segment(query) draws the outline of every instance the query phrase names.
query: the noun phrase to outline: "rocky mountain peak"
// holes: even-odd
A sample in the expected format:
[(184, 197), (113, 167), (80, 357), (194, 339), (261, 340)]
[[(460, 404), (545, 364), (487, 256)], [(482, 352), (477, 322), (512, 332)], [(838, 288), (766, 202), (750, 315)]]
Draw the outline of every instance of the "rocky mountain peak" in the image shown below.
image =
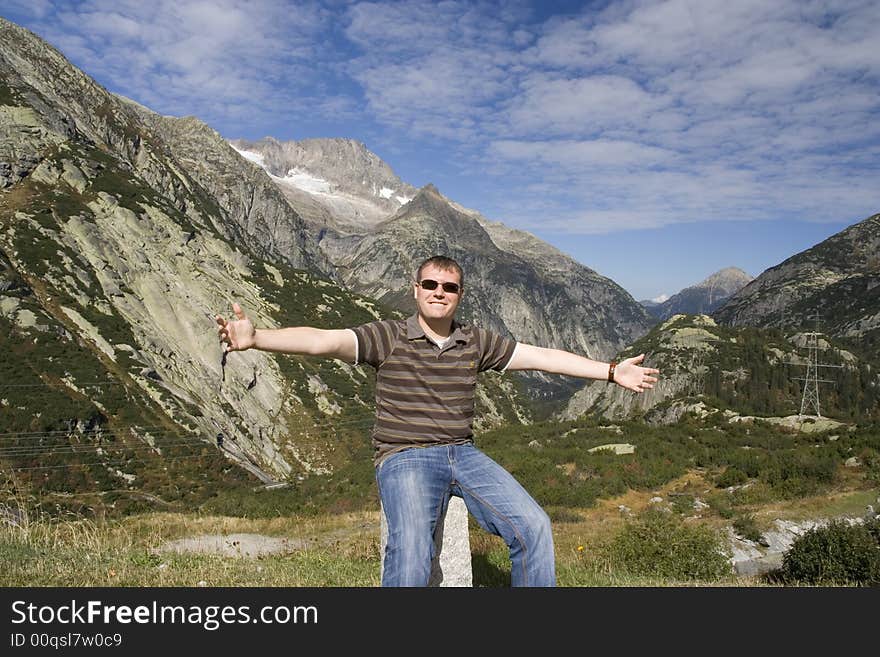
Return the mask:
[(736, 267), (727, 267), (716, 272), (708, 277), (695, 287), (722, 289), (732, 294), (749, 283), (753, 278), (741, 269)]
[(259, 154), (262, 158), (264, 167), (271, 173), (279, 178), (308, 175), (328, 183), (325, 192), (333, 192), (365, 197), (379, 202), (388, 201), (394, 209), (409, 200), (416, 191), (413, 187), (402, 182), (387, 163), (358, 140), (343, 138), (312, 138), (299, 141), (280, 141), (270, 136), (257, 141), (251, 141), (238, 139), (229, 141), (236, 149)]
[(409, 203), (407, 207), (401, 210), (402, 213), (412, 213), (417, 211), (426, 212), (438, 212), (444, 214), (463, 214), (453, 206), (447, 198), (443, 196), (437, 188), (431, 183), (428, 184), (419, 189)]
[(273, 178), (294, 208), (320, 230), (330, 228), (346, 233), (372, 229), (375, 225), (393, 214), (413, 197), (416, 188), (401, 181), (390, 167), (377, 155), (369, 150), (362, 141), (344, 138), (315, 138), (298, 141), (280, 141), (272, 137), (266, 137), (258, 141), (232, 140), (228, 142), (242, 155), (265, 169)]
[(665, 320), (677, 314), (693, 314), (710, 313), (751, 281), (752, 277), (737, 267), (727, 267), (711, 275), (696, 285), (688, 287), (664, 301), (660, 303), (643, 303), (654, 316)]

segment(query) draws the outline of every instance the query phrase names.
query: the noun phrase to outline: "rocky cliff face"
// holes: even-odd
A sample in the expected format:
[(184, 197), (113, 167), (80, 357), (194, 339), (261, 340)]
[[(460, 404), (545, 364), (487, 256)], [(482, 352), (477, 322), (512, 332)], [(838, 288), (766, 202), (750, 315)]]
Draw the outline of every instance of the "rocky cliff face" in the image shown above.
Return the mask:
[(667, 319), (677, 314), (710, 314), (734, 294), (750, 282), (753, 278), (736, 267), (728, 267), (717, 272), (698, 284), (684, 289), (663, 302), (646, 306), (651, 314), (662, 320)]
[(560, 419), (574, 419), (588, 412), (596, 413), (612, 419), (621, 419), (648, 412), (665, 401), (681, 397), (696, 396), (703, 392), (702, 384), (717, 351), (716, 344), (720, 339), (714, 330), (718, 327), (712, 319), (704, 315), (691, 317), (675, 316), (655, 328), (639, 343), (622, 354), (627, 357), (646, 352), (645, 365), (661, 369), (661, 374), (654, 388), (638, 395), (618, 386), (601, 381), (590, 383), (574, 395), (560, 415)]
[[(21, 314), (38, 312), (90, 347), (95, 371), (113, 375), (115, 383), (142, 392), (160, 406), (168, 421), (185, 433), (212, 437), (220, 427), (265, 471), (281, 477), (291, 471), (293, 462), (306, 471), (327, 466), (319, 459), (289, 453), (286, 432), (277, 417), (294, 413), (289, 399), (282, 393), (289, 385), (273, 358), (254, 353), (231, 359), (227, 375), (243, 379), (256, 368), (264, 385), (246, 397), (235, 388), (220, 389), (220, 354), (210, 321), (215, 312), (226, 311), (230, 297), (238, 297), (260, 323), (273, 326), (276, 313), (254, 270), (256, 252), (232, 246), (241, 236), (226, 210), (186, 172), (185, 164), (173, 157), (173, 147), (138, 119), (143, 113), (123, 103), (71, 66), (61, 55), (25, 31), (3, 21), (0, 59), (3, 63), (4, 129), (0, 158), (7, 163), (0, 244), (12, 268), (31, 293), (26, 300), (7, 300), (3, 305), (16, 330), (31, 333), (38, 342), (40, 323), (28, 326)], [(313, 261), (313, 254), (295, 248), (286, 259), (301, 266)], [(36, 374), (47, 365), (37, 358), (31, 365)], [(260, 445), (253, 430), (265, 427)], [(218, 139), (217, 143), (235, 156), (234, 151)], [(271, 183), (268, 192), (278, 195)]]
[(734, 326), (815, 327), (818, 313), (820, 330), (838, 336), (858, 337), (877, 334), (880, 324), (880, 216), (875, 215), (853, 225), (813, 247), (767, 270), (732, 297), (712, 315), (720, 322)]
[(190, 179), (205, 193), (201, 202), (216, 205), (224, 221), (220, 227), (225, 239), (246, 244), (263, 257), (284, 262), (296, 268), (308, 270), (333, 278), (333, 269), (317, 248), (306, 223), (284, 199), (283, 195), (264, 171), (246, 161), (215, 131), (194, 117), (179, 118), (162, 116), (122, 98), (129, 107), (136, 108), (140, 124), (170, 148), (183, 176)]

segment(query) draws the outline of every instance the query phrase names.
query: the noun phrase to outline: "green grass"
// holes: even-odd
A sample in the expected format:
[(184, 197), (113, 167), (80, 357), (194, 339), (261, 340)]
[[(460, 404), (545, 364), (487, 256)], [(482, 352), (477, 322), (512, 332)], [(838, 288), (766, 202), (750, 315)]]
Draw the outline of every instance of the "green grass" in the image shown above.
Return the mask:
[[(177, 514), (142, 514), (115, 521), (82, 520), (66, 522), (38, 521), (21, 528), (4, 525), (0, 530), (0, 559), (4, 564), (1, 582), (5, 586), (197, 586), (202, 582), (208, 586), (372, 586), (378, 584), (378, 530), (374, 539), (363, 528), (363, 519), (333, 517), (321, 519), (288, 518), (283, 521), (247, 521), (231, 518)], [(241, 532), (271, 535), (308, 535), (323, 541), (318, 547), (297, 551), (290, 554), (248, 558), (201, 554), (178, 554), (158, 550), (165, 543), (179, 538), (204, 534)]]
[[(0, 561), (4, 562), (0, 586), (114, 586), (153, 587), (228, 586), (311, 587), (356, 586), (378, 586), (380, 569), (378, 513), (374, 512), (315, 518), (294, 517), (273, 521), (250, 521), (234, 518), (172, 514), (145, 514), (114, 521), (35, 522), (23, 529), (4, 525), (0, 530)], [(164, 553), (157, 550), (166, 542), (182, 537), (216, 533), (259, 533), (278, 536), (312, 537), (320, 545), (288, 554), (249, 558), (213, 555)], [(557, 551), (559, 586), (675, 586), (684, 582), (654, 577), (639, 576), (608, 568), (608, 561), (578, 551)], [(472, 530), (474, 586), (509, 587), (510, 569), (506, 546), (496, 537)], [(687, 585), (700, 585), (700, 581), (687, 581)]]
[[(379, 582), (379, 519), (375, 501), (367, 509), (337, 513), (297, 512), (286, 506), (281, 491), (266, 491), (250, 495), (276, 507), (275, 513), (251, 518), (195, 512), (140, 513), (120, 518), (58, 520), (47, 516), (23, 521), (21, 528), (0, 523), (0, 586), (200, 586), (253, 586), (286, 587), (378, 586)], [(641, 563), (629, 564), (619, 552), (620, 545), (639, 548), (625, 532), (651, 505), (648, 500), (656, 492), (674, 508), (680, 499), (670, 493), (705, 490), (706, 482), (698, 471), (667, 483), (658, 490), (626, 492), (623, 496), (605, 499), (588, 508), (548, 506), (553, 528), (559, 586), (575, 587), (736, 586), (782, 586), (780, 582), (739, 578), (714, 571), (712, 576), (671, 577), (643, 571)], [(857, 487), (790, 502), (757, 503), (748, 507), (762, 527), (772, 518), (799, 519), (863, 514), (865, 505), (877, 502), (878, 489), (861, 489), (858, 477), (848, 483)], [(168, 542), (205, 535), (230, 535), (238, 532), (303, 541), (308, 547), (285, 554), (254, 558), (163, 552), (160, 548)], [(471, 519), (470, 534), (474, 587), (509, 587), (510, 567), (507, 548), (501, 539), (483, 532)], [(699, 520), (685, 520), (684, 514), (673, 514), (663, 523), (665, 530), (646, 534), (656, 549), (652, 537), (682, 539), (681, 528), (699, 526), (703, 538), (736, 521), (721, 516), (713, 504)], [(634, 516), (626, 516), (618, 510), (620, 503), (632, 508)]]

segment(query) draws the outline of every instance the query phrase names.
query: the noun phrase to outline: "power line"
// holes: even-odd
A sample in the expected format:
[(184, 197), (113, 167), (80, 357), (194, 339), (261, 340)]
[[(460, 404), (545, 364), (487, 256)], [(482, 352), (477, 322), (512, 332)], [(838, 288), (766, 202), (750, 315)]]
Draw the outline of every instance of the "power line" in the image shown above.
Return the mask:
[[(79, 453), (101, 449), (108, 450), (154, 450), (174, 446), (187, 445), (212, 444), (211, 439), (194, 436), (189, 437), (177, 433), (167, 432), (163, 434), (154, 434), (155, 437), (163, 436), (173, 440), (179, 438), (183, 442), (167, 442), (151, 445), (139, 436), (122, 436), (129, 439), (137, 439), (142, 441), (133, 445), (120, 442), (103, 442), (99, 444), (89, 443), (68, 443), (52, 445), (12, 445), (0, 448), (0, 456), (8, 455), (13, 456), (34, 455), (44, 453)], [(336, 423), (332, 428), (368, 428), (375, 422), (371, 419)], [(297, 433), (287, 435), (287, 437), (303, 437), (307, 434), (301, 430)], [(234, 438), (230, 438), (234, 444), (238, 442)]]
[(45, 432), (35, 431), (13, 432), (0, 433), (0, 438), (10, 437), (33, 438), (31, 437), (42, 438), (59, 437), (59, 435), (83, 436), (85, 437), (114, 435), (119, 436), (126, 435), (124, 431), (141, 431), (149, 433), (156, 433), (156, 429), (166, 429), (158, 434), (165, 433), (175, 430), (167, 429), (167, 425), (157, 425), (149, 426), (129, 425), (107, 430), (106, 432), (100, 429), (91, 429), (80, 431), (76, 431), (76, 429), (44, 431)]
[(148, 450), (153, 451), (178, 446), (196, 446), (200, 444), (211, 445), (211, 441), (206, 440), (185, 440), (181, 442), (167, 442), (153, 446), (146, 444), (127, 445), (123, 444), (101, 445), (73, 445), (49, 446), (28, 446), (0, 448), (0, 457), (7, 456), (32, 456), (42, 454), (67, 454), (88, 453), (102, 451), (129, 451)]
[[(101, 447), (119, 447), (125, 444), (121, 440), (136, 440), (145, 441), (147, 436), (134, 435), (123, 433), (112, 433), (110, 434), (94, 434), (90, 436), (82, 436), (82, 434), (72, 434), (71, 437), (83, 437), (100, 438), (104, 442), (94, 446)], [(340, 421), (326, 425), (313, 425), (313, 429), (323, 429), (356, 428), (372, 426), (376, 419), (372, 417)], [(200, 441), (199, 434), (192, 434), (188, 437), (184, 434), (170, 430), (163, 432), (146, 432), (150, 438), (185, 438)], [(30, 441), (59, 439), (65, 436), (55, 435), (44, 436), (38, 435), (27, 435), (16, 439)], [(72, 445), (84, 447), (90, 446), (91, 443), (65, 443), (61, 445), (48, 445), (42, 446), (48, 448)], [(308, 432), (302, 428), (296, 431), (286, 434), (287, 437), (303, 437)], [(8, 449), (14, 449), (20, 447), (28, 449), (28, 445), (9, 445), (5, 447), (0, 446), (0, 453)], [(233, 435), (244, 435), (250, 438), (250, 434), (245, 434), (241, 432), (229, 432)], [(7, 440), (16, 440), (15, 436), (6, 436)]]
[(68, 383), (64, 382), (58, 383), (22, 384), (14, 384), (0, 385), (0, 389), (13, 388), (29, 388), (62, 387), (72, 389), (72, 386), (83, 387), (110, 386), (116, 386), (127, 387), (122, 382), (102, 382), (90, 383), (84, 382), (72, 381)]
[[(133, 460), (139, 460), (144, 465), (148, 465), (145, 461), (138, 459), (132, 459), (127, 462), (115, 462), (97, 461), (54, 466), (41, 466), (18, 468), (20, 467), (11, 467), (10, 469), (16, 471), (46, 470), (61, 469), (66, 469), (74, 467), (81, 467), (95, 465), (114, 466), (118, 467), (128, 465)], [(198, 455), (193, 455), (174, 457), (162, 457), (162, 463), (167, 462), (183, 460), (195, 458), (205, 458), (205, 455), (200, 454)]]
[[(135, 450), (141, 449), (152, 450), (173, 446), (186, 445), (212, 444), (209, 438), (200, 438), (196, 435), (188, 436), (174, 432), (150, 433), (150, 437), (165, 437), (169, 439), (180, 439), (184, 442), (167, 442), (150, 445), (143, 437), (126, 434), (107, 435), (103, 434), (101, 438), (111, 437), (132, 440), (136, 439), (142, 442), (132, 445), (122, 442), (109, 441), (97, 444), (91, 443), (68, 443), (49, 445), (30, 444), (26, 445), (10, 445), (0, 448), (0, 455), (32, 455), (42, 453), (75, 453), (100, 449)], [(329, 428), (335, 429), (342, 428), (368, 428), (374, 424), (374, 418), (364, 418), (333, 423)], [(307, 432), (301, 429), (297, 432), (287, 434), (288, 438), (304, 437)], [(40, 439), (40, 436), (26, 436), (30, 440)], [(233, 431), (232, 442), (237, 443)], [(50, 438), (59, 438), (62, 436), (53, 436)]]

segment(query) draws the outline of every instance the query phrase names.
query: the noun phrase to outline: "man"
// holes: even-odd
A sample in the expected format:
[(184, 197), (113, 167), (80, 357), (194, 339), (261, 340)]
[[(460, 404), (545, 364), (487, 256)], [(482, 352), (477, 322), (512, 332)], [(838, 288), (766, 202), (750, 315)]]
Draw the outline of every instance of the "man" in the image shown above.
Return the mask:
[(503, 538), (510, 548), (512, 586), (555, 586), (555, 557), (549, 517), (511, 474), (474, 446), (472, 430), (476, 376), (480, 371), (535, 370), (590, 379), (605, 379), (637, 393), (652, 388), (659, 370), (639, 366), (645, 354), (619, 362), (602, 363), (569, 352), (519, 343), (483, 329), (463, 326), (453, 320), (464, 291), (462, 269), (453, 259), (436, 255), (419, 265), (412, 288), (418, 312), (406, 320), (377, 321), (351, 329), (324, 330), (305, 326), (272, 330), (256, 329), (236, 302), (233, 306), (235, 321), (216, 316), (220, 340), (228, 351), (255, 348), (268, 351), (333, 357), (357, 364), (368, 363), (377, 369), (376, 420), (373, 435), (377, 484), (388, 527), (382, 586), (427, 586), (434, 549), (433, 536), (436, 523), (442, 517), (451, 495), (462, 497), (469, 511), (484, 529)]

